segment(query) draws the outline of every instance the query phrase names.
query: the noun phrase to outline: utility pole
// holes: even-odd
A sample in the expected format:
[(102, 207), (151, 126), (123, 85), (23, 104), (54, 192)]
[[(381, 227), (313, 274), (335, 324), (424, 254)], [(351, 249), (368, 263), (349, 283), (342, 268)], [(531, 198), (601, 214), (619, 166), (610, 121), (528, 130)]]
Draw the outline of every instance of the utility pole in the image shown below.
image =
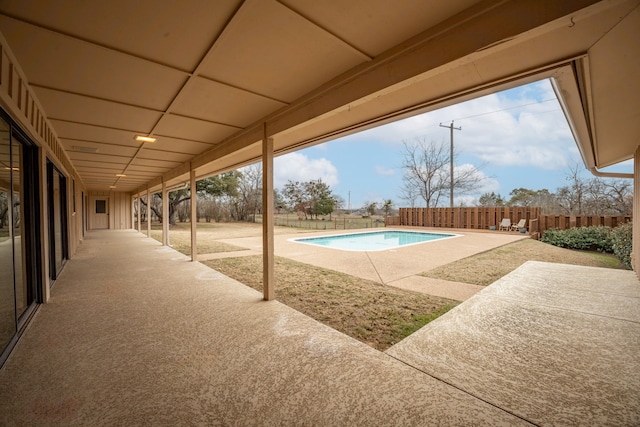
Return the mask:
[(453, 200), (454, 194), (454, 151), (454, 135), (453, 130), (461, 130), (461, 127), (454, 127), (454, 122), (453, 120), (449, 126), (444, 125), (440, 122), (440, 127), (450, 128), (450, 207), (453, 208), (454, 204)]

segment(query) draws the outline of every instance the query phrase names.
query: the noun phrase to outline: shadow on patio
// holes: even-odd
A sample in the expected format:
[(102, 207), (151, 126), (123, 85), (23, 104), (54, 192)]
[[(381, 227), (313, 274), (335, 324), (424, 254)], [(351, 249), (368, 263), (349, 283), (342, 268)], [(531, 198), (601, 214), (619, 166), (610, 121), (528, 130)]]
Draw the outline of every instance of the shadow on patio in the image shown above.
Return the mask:
[(640, 424), (640, 286), (633, 272), (530, 263), (494, 284), (383, 354), (275, 301), (263, 302), (259, 293), (131, 230), (91, 232), (52, 290), (51, 303), (43, 305), (0, 373), (0, 425), (175, 425), (179, 424), (296, 425), (463, 425), (595, 424), (634, 425)]

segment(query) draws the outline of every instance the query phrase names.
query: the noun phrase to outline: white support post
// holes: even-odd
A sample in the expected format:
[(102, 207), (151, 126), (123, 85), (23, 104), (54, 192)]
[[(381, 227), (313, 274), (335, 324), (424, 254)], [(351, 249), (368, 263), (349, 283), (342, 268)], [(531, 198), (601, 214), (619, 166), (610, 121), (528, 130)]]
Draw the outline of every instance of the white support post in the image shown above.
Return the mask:
[(197, 240), (196, 236), (197, 216), (197, 205), (196, 182), (196, 177), (195, 170), (191, 169), (190, 172), (190, 202), (191, 210), (190, 214), (191, 226), (191, 260), (195, 263), (197, 260)]
[(274, 211), (273, 188), (273, 139), (267, 137), (266, 126), (265, 123), (264, 135), (262, 143), (262, 162), (263, 178), (262, 201), (263, 245), (263, 299), (268, 301), (275, 298), (274, 279), (274, 236), (273, 221)]
[(162, 242), (164, 246), (169, 246), (169, 207), (168, 194), (167, 187), (165, 181), (162, 184)]

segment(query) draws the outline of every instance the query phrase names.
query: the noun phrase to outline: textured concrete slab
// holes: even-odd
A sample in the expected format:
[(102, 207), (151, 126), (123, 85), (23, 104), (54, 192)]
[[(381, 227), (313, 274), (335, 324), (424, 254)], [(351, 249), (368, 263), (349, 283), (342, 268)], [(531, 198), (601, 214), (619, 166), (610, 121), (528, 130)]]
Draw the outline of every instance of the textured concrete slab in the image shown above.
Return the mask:
[(52, 301), (42, 307), (0, 373), (0, 425), (308, 425), (331, 426), (358, 425), (528, 425), (525, 421), (319, 323), (277, 302), (263, 302), (259, 293), (199, 263), (189, 262), (187, 257), (133, 231), (90, 232), (75, 258), (69, 262), (52, 290)]
[(420, 276), (411, 276), (406, 278), (401, 279), (388, 283), (388, 285), (403, 289), (451, 299), (459, 301), (465, 301), (477, 293), (485, 288), (484, 286), (469, 284), (438, 279), (429, 278)]
[(637, 320), (640, 300), (640, 284), (633, 272), (530, 262), (488, 287), (453, 310), (388, 350), (388, 354), (456, 387), (538, 425), (601, 425), (632, 426), (640, 425), (640, 324)]
[[(384, 284), (388, 284), (463, 258), (529, 237), (516, 233), (488, 233), (441, 229), (417, 228), (406, 227), (399, 230), (447, 232), (459, 234), (457, 238), (437, 240), (421, 244), (382, 251), (358, 252), (326, 248), (293, 242), (289, 239), (302, 236), (294, 233), (275, 236), (275, 254), (284, 257), (317, 266), (330, 269)], [(262, 250), (262, 237), (248, 237), (220, 241), (255, 250)], [(332, 230), (319, 232), (307, 233), (303, 237), (325, 236), (332, 234), (345, 234), (349, 231)], [(383, 230), (393, 230), (391, 227)]]

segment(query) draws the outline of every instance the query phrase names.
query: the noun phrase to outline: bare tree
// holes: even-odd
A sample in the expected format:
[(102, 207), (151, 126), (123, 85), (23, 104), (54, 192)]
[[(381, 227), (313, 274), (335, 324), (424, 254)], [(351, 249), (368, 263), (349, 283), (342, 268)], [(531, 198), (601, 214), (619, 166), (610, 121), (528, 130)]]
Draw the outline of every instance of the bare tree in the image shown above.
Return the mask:
[[(424, 200), (427, 208), (438, 206), (441, 198), (446, 196), (451, 187), (449, 170), (450, 161), (449, 145), (442, 142), (438, 143), (433, 142), (429, 143), (424, 139), (419, 139), (413, 144), (404, 141), (404, 154), (402, 166), (405, 170), (403, 178), (404, 183), (402, 191), (404, 200), (412, 202), (419, 197)], [(453, 187), (457, 194), (462, 194), (474, 191), (478, 189), (483, 178), (475, 167), (471, 165), (460, 165), (454, 168), (454, 178)], [(454, 151), (454, 161), (457, 153)]]
[(559, 188), (555, 196), (561, 212), (570, 215), (627, 215), (632, 212), (633, 198), (633, 184), (632, 180), (616, 179), (611, 179), (596, 177), (589, 179), (581, 177), (581, 166), (577, 165), (569, 169), (567, 176), (570, 185)]

